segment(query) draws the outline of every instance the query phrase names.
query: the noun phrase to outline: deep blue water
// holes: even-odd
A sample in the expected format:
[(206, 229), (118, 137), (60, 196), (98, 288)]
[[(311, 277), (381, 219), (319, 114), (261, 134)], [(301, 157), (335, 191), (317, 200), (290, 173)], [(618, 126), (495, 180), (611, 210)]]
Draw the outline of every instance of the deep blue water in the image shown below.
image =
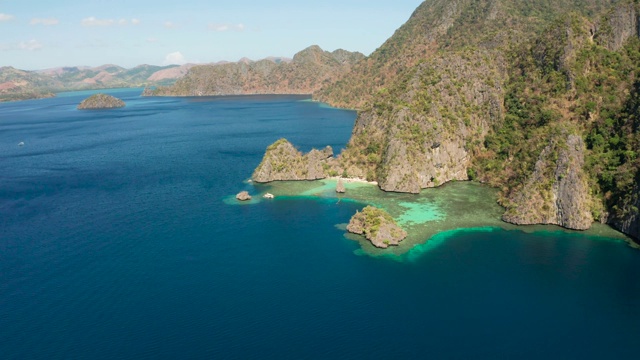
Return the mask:
[(359, 244), (344, 238), (334, 224), (347, 222), (359, 205), (327, 200), (279, 200), (248, 206), (225, 205), (223, 198), (249, 186), (243, 183), (259, 162), (266, 146), (284, 136), (304, 150), (329, 144), (337, 151), (347, 143), (356, 114), (291, 97), (241, 97), (196, 99), (138, 98), (139, 91), (115, 91), (129, 105), (121, 110), (80, 112), (74, 108), (89, 93), (71, 93), (52, 99), (0, 104), (0, 359), (263, 358), (267, 359), (334, 358), (532, 359), (547, 358), (570, 359), (637, 358), (640, 353), (640, 253), (622, 243), (559, 233), (526, 234), (518, 231), (457, 231), (442, 245), (418, 257), (400, 261), (356, 255)]

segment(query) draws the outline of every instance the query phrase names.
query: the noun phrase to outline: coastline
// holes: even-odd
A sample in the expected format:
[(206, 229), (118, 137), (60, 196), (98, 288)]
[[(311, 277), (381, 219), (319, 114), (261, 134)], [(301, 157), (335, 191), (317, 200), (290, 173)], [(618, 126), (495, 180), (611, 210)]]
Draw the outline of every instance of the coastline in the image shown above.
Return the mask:
[(336, 177), (329, 177), (326, 179), (338, 181), (340, 179), (341, 179), (346, 183), (359, 183), (373, 185), (377, 186), (379, 182), (373, 181), (368, 181), (365, 179), (359, 178), (355, 178), (335, 176)]
[[(594, 223), (590, 230), (582, 231), (571, 230), (553, 225), (516, 225), (502, 221), (503, 208), (497, 203), (497, 190), (485, 184), (469, 181), (450, 182), (437, 188), (423, 189), (419, 195), (386, 192), (379, 189), (377, 183), (358, 178), (342, 178), (347, 193), (341, 194), (335, 192), (338, 177), (312, 181), (275, 181), (264, 185), (246, 181), (243, 190), (247, 190), (254, 196), (252, 200), (240, 203), (235, 199), (235, 195), (224, 198), (224, 203), (231, 205), (251, 205), (267, 201), (276, 201), (284, 199), (336, 199), (335, 206), (340, 206), (341, 202), (355, 202), (363, 206), (372, 205), (386, 210), (409, 234), (399, 245), (380, 250), (361, 236), (345, 233), (344, 238), (359, 242), (360, 248), (358, 252), (376, 257), (392, 257), (409, 256), (413, 252), (423, 252), (438, 246), (433, 240), (444, 234), (456, 231), (479, 229), (497, 229), (529, 233), (544, 232), (559, 232), (569, 234), (578, 234), (617, 241), (625, 241), (632, 247), (633, 241), (625, 235), (606, 225)], [(263, 199), (265, 193), (273, 194), (275, 199)]]

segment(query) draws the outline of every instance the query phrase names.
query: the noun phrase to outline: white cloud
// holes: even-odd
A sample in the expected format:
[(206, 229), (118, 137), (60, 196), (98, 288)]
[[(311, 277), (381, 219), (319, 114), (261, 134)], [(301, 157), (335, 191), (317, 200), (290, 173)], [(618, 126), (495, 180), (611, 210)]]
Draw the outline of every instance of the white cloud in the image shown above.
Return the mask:
[(185, 57), (179, 51), (167, 54), (164, 60), (163, 64), (166, 65), (171, 65), (173, 64), (182, 65), (188, 62), (187, 61)]
[(114, 24), (116, 22), (112, 19), (98, 19), (92, 16), (91, 17), (85, 18), (81, 21), (82, 26), (110, 26)]
[(235, 31), (241, 32), (245, 30), (245, 25), (241, 23), (237, 24), (219, 23), (210, 23), (208, 26), (209, 30), (216, 31), (216, 32)]
[(38, 41), (34, 39), (33, 39), (26, 42), (21, 42), (18, 44), (18, 48), (22, 50), (33, 51), (42, 49), (44, 47), (43, 44)]
[(59, 24), (59, 20), (54, 18), (34, 18), (30, 20), (30, 25), (36, 25), (40, 24), (46, 26), (58, 25)]
[(13, 20), (15, 17), (12, 15), (8, 14), (0, 13), (0, 22), (3, 22)]
[(136, 18), (132, 18), (130, 21), (124, 18), (117, 19), (99, 19), (92, 16), (87, 18), (82, 19), (81, 24), (84, 26), (111, 26), (115, 25), (124, 26), (131, 24), (132, 25), (139, 25), (141, 21)]
[(165, 21), (167, 22), (164, 22), (163, 26), (168, 29), (172, 29), (176, 28), (177, 25), (170, 21)]

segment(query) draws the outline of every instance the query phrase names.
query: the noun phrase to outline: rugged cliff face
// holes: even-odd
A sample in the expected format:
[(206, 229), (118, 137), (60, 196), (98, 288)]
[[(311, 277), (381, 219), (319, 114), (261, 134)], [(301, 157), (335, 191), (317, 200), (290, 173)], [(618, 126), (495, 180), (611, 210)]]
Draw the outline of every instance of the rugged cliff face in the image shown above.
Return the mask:
[(177, 96), (236, 95), (243, 94), (311, 94), (322, 86), (334, 81), (348, 71), (353, 64), (365, 57), (361, 53), (338, 50), (331, 52), (323, 51), (319, 46), (312, 46), (296, 54), (291, 62), (277, 62), (266, 59), (255, 62), (249, 61), (244, 61), (219, 65), (208, 65), (196, 66), (190, 69), (187, 75), (169, 87), (161, 87), (144, 95)]
[(624, 233), (629, 235), (635, 239), (640, 245), (640, 186), (640, 182), (636, 180), (636, 183), (632, 191), (629, 195), (629, 203), (622, 205), (621, 212), (621, 216), (615, 217), (610, 223)]
[(415, 67), (400, 83), (388, 91), (381, 92), (377, 101), (371, 108), (360, 113), (355, 125), (352, 138), (347, 149), (340, 158), (349, 175), (363, 176), (377, 180), (382, 190), (391, 191), (418, 193), (421, 189), (440, 185), (452, 180), (468, 180), (467, 168), (471, 160), (471, 147), (482, 139), (489, 129), (489, 125), (500, 117), (502, 112), (501, 102), (505, 75), (502, 58), (492, 51), (472, 50), (465, 52), (458, 52), (439, 57)]
[(441, 55), (446, 52), (469, 48), (495, 49), (527, 39), (546, 26), (560, 14), (574, 11), (584, 14), (594, 14), (603, 10), (616, 0), (533, 0), (426, 0), (418, 7), (405, 24), (400, 27), (392, 36), (365, 60), (356, 64), (346, 76), (332, 84), (323, 88), (313, 96), (319, 100), (341, 107), (364, 109), (378, 98), (379, 90), (389, 87), (403, 77), (404, 73), (422, 62)]
[(583, 171), (585, 146), (581, 136), (573, 135), (562, 135), (552, 139), (550, 144), (543, 149), (533, 171), (529, 176), (524, 184), (512, 190), (507, 206), (507, 211), (503, 216), (503, 220), (517, 224), (550, 224), (559, 225), (567, 228), (584, 230), (589, 228), (593, 221), (591, 211), (591, 197), (586, 175)]
[(335, 161), (333, 157), (333, 150), (328, 146), (322, 150), (313, 149), (308, 154), (303, 154), (299, 151), (289, 142), (285, 139), (280, 139), (268, 147), (262, 161), (252, 174), (252, 179), (257, 182), (264, 183), (273, 181), (302, 180), (314, 180), (326, 178), (331, 163)]
[(637, 102), (640, 47), (633, 19), (637, 18), (636, 4), (622, 1), (604, 15), (593, 20), (574, 14), (564, 17), (548, 27), (546, 31), (512, 50), (505, 95), (505, 116), (503, 121), (496, 123), (485, 139), (485, 147), (473, 161), (472, 172), (481, 179), (503, 188), (501, 202), (507, 209), (504, 220), (520, 224), (541, 223), (556, 224), (574, 229), (588, 229), (593, 219), (611, 223), (629, 233), (621, 224), (629, 224), (634, 217), (632, 192), (638, 168)]

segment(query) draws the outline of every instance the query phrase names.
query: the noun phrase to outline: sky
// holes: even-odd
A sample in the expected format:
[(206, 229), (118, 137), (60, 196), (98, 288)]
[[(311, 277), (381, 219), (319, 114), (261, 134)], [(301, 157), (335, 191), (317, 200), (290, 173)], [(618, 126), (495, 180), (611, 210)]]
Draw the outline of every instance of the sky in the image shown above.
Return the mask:
[(63, 66), (97, 66), (105, 64), (114, 64), (130, 68), (142, 64), (158, 65), (236, 61), (244, 57), (256, 60), (271, 56), (291, 57), (297, 52), (311, 45), (318, 45), (325, 50), (343, 49), (362, 52), (367, 56), (392, 35), (395, 30), (405, 22), (422, 0), (324, 0), (320, 1), (286, 0), (260, 1), (252, 0), (0, 0), (0, 66), (10, 66), (27, 70), (45, 69)]

